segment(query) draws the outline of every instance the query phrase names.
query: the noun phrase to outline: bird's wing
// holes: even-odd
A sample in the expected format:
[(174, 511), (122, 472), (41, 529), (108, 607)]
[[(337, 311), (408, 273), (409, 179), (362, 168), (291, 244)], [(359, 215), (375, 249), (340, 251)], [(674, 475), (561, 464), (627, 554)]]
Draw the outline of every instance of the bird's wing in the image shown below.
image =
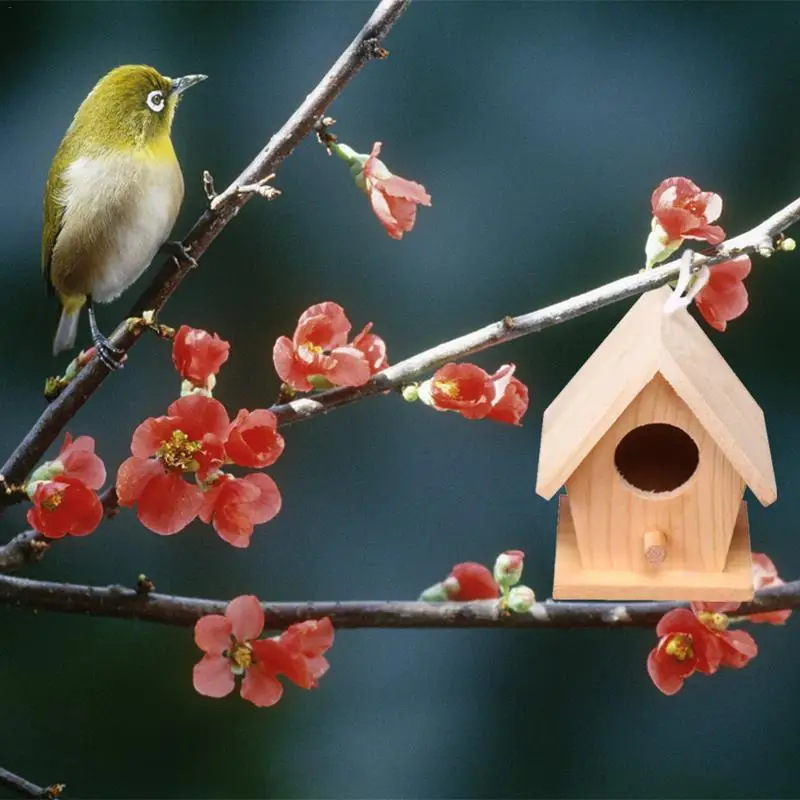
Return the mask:
[(44, 216), (42, 238), (42, 270), (49, 295), (54, 293), (50, 274), (52, 253), (59, 233), (62, 226), (65, 207), (63, 201), (63, 178), (66, 155), (62, 144), (57, 152), (49, 171), (45, 190), (44, 203)]

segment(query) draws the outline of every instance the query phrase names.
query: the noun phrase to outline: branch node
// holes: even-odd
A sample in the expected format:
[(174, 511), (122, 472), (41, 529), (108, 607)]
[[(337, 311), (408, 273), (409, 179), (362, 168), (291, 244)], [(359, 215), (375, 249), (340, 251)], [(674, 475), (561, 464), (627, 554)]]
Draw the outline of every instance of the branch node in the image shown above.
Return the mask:
[(321, 116), (315, 124), (314, 129), (318, 142), (325, 147), (328, 156), (332, 156), (331, 146), (337, 142), (337, 137), (328, 129), (336, 123), (335, 119), (329, 116)]
[(389, 51), (380, 45), (380, 41), (376, 38), (368, 38), (363, 43), (364, 52), (369, 59), (386, 59), (389, 55)]
[(515, 329), (516, 325), (512, 316), (508, 315), (502, 319), (502, 324), (505, 331), (511, 331)]
[(211, 203), (216, 198), (217, 194), (215, 189), (213, 176), (211, 174), (208, 170), (203, 170), (202, 181), (203, 189), (207, 199)]
[(155, 590), (155, 586), (152, 580), (144, 574), (140, 574), (137, 578), (135, 590), (138, 595), (146, 595)]
[(58, 800), (66, 788), (66, 783), (55, 783), (45, 787), (45, 798), (48, 800)]

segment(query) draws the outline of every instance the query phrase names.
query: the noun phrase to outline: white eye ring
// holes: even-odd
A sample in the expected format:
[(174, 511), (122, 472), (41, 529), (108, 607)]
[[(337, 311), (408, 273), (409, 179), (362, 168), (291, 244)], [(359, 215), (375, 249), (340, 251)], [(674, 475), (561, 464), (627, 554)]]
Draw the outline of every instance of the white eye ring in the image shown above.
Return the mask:
[(147, 104), (150, 109), (155, 112), (159, 112), (163, 110), (165, 103), (165, 99), (163, 93), (159, 90), (154, 90), (149, 93), (146, 99)]

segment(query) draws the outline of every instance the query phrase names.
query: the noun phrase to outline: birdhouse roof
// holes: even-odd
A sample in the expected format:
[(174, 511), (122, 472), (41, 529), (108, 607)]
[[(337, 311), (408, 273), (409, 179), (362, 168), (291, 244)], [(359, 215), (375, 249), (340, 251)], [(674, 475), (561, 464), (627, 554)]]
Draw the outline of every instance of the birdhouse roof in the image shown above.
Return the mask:
[(546, 410), (544, 415), (536, 492), (548, 499), (557, 492), (641, 391), (658, 373), (670, 384), (763, 505), (775, 502), (777, 492), (763, 412), (699, 325), (685, 309), (666, 316), (662, 308), (670, 293), (669, 288), (663, 287), (642, 295)]

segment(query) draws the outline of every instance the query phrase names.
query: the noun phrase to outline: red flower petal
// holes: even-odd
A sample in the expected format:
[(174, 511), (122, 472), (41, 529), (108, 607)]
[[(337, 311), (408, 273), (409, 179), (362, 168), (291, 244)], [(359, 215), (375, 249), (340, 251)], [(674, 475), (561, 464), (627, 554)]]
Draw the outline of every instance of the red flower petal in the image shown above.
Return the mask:
[(273, 464), (283, 452), (285, 443), (283, 438), (277, 431), (277, 419), (273, 413), (264, 409), (257, 409), (252, 412), (242, 408), (231, 425), (226, 447), (228, 456), (235, 464), (245, 467), (262, 468)]
[(132, 506), (139, 498), (147, 484), (154, 478), (165, 474), (164, 468), (157, 460), (132, 456), (124, 461), (119, 468), (116, 481), (116, 489), (119, 505), (126, 507)]
[(135, 430), (132, 438), (131, 449), (133, 456), (144, 460), (154, 455), (165, 441), (169, 440), (173, 432), (179, 428), (179, 421), (174, 418), (166, 416), (155, 418), (149, 418), (143, 421)]
[(234, 636), (240, 641), (247, 641), (257, 638), (262, 632), (264, 625), (264, 612), (256, 596), (252, 595), (246, 595), (235, 598), (228, 603), (225, 613), (226, 618), (231, 622)]
[(160, 475), (155, 475), (144, 486), (138, 499), (137, 516), (141, 523), (152, 532), (164, 535), (174, 534), (186, 527), (197, 515), (203, 503), (203, 494), (199, 487), (186, 482), (179, 473), (166, 473), (162, 470)]
[(375, 334), (371, 333), (372, 323), (368, 323), (364, 328), (353, 340), (350, 345), (363, 353), (369, 365), (370, 371), (373, 375), (389, 366), (386, 344), (383, 339)]
[(281, 336), (276, 340), (273, 350), (273, 363), (277, 374), (283, 382), (298, 391), (310, 391), (314, 388), (307, 380), (308, 372), (305, 365), (299, 362), (296, 356), (292, 342), (287, 336)]
[(193, 667), (193, 684), (196, 691), (200, 694), (211, 697), (220, 698), (229, 694), (234, 688), (235, 682), (229, 661), (221, 656), (207, 654)]
[(269, 707), (275, 705), (280, 699), (283, 693), (283, 688), (279, 681), (272, 675), (264, 672), (255, 665), (248, 669), (241, 686), (241, 697), (259, 707)]
[(300, 315), (293, 339), (295, 346), (299, 346), (305, 343), (311, 343), (323, 349), (330, 349), (345, 344), (351, 327), (351, 323), (340, 305), (332, 301), (323, 301), (308, 308)]
[(364, 353), (355, 347), (336, 347), (331, 354), (333, 361), (332, 366), (321, 373), (333, 384), (339, 386), (361, 386), (367, 382), (371, 375), (370, 366)]
[(225, 616), (214, 614), (201, 617), (197, 622), (194, 629), (194, 638), (197, 645), (200, 649), (213, 656), (218, 656), (231, 646), (231, 635), (233, 631), (233, 626), (231, 620)]
[(648, 673), (656, 687), (666, 695), (675, 695), (683, 686), (685, 678), (692, 672), (687, 673), (681, 663), (664, 653), (664, 642), (662, 642), (648, 654), (647, 665)]
[(736, 668), (741, 668), (747, 665), (751, 659), (757, 655), (758, 649), (756, 642), (749, 633), (741, 630), (730, 630), (722, 632), (718, 637), (722, 645), (722, 656), (721, 665)]
[(57, 460), (64, 466), (64, 476), (79, 479), (90, 489), (99, 490), (102, 486), (106, 479), (106, 470), (102, 460), (95, 453), (95, 440), (89, 436), (81, 436), (73, 441), (71, 436), (67, 433)]
[(179, 419), (177, 427), (185, 433), (192, 440), (201, 441), (206, 434), (211, 434), (224, 441), (227, 435), (230, 422), (225, 406), (217, 400), (200, 394), (192, 394), (179, 398), (168, 407), (168, 414)]
[(475, 562), (463, 562), (454, 566), (451, 571), (450, 576), (455, 579), (457, 586), (452, 594), (450, 590), (450, 584), (446, 583), (447, 593), (451, 600), (466, 601), (498, 598), (500, 591), (491, 571), (483, 565)]

